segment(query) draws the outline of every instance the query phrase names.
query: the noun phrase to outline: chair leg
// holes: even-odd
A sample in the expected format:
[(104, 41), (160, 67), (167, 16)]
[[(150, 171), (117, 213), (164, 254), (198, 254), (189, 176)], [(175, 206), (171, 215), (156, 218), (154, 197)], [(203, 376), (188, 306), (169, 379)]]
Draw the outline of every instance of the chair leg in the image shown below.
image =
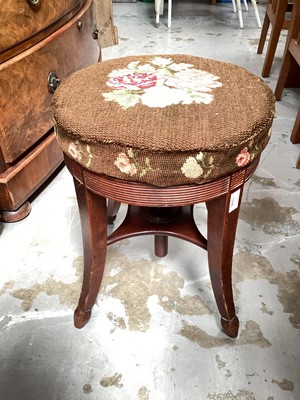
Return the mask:
[(80, 214), (84, 254), (84, 270), (82, 288), (78, 306), (74, 313), (74, 324), (76, 328), (81, 328), (89, 321), (91, 314), (91, 310), (96, 300), (100, 287), (104, 270), (106, 256), (107, 234), (107, 214), (106, 199), (87, 190), (85, 186), (75, 179), (74, 180), (75, 187)]
[(282, 20), (282, 21), (278, 21), (272, 28), (270, 35), (268, 47), (265, 58), (264, 64), (262, 70), (262, 77), (269, 77), (272, 65), (276, 50), (281, 31), (283, 20), (284, 16), (283, 15)]
[(266, 12), (264, 19), (263, 24), (259, 41), (257, 52), (258, 54), (262, 54), (268, 31), (270, 23), (269, 17), (268, 16)]
[(256, 0), (251, 0), (251, 2), (253, 6), (254, 11), (256, 18), (259, 29), (260, 28), (262, 27), (260, 18), (257, 6)]
[(291, 140), (292, 143), (296, 144), (300, 143), (300, 108), (299, 108), (295, 122), (293, 128), (290, 140)]
[(239, 17), (240, 28), (243, 28), (243, 19), (241, 7), (241, 2), (240, 0), (236, 0), (237, 6), (238, 17)]
[(238, 12), (237, 11), (236, 4), (236, 0), (232, 0), (232, 4), (234, 13)]
[(287, 50), (282, 63), (281, 69), (279, 75), (274, 93), (276, 100), (280, 100), (282, 95), (283, 89), (285, 88), (290, 69), (291, 67), (292, 57), (289, 51)]
[(168, 0), (168, 28), (171, 28), (171, 24), (172, 8), (172, 0)]
[(296, 164), (296, 168), (299, 169), (300, 169), (300, 156), (299, 154), (298, 160)]
[(238, 335), (239, 321), (235, 313), (235, 308), (233, 298), (231, 275), (232, 273), (232, 267), (233, 251), (241, 198), (242, 192), (242, 187), (239, 193), (237, 190), (238, 197), (236, 200), (236, 208), (229, 213), (230, 193), (226, 195), (207, 202), (208, 218), (207, 242), (208, 260), (212, 287), (216, 301), (221, 317), (221, 324), (224, 331), (229, 337), (235, 338)]

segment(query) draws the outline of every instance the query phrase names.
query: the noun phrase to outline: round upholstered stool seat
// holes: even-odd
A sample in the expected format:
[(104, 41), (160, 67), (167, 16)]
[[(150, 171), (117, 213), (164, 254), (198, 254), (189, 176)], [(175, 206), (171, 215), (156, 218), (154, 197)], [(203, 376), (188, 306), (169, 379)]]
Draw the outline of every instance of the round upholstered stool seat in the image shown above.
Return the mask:
[[(54, 95), (53, 106), (57, 137), (63, 151), (66, 164), (74, 179), (81, 221), (84, 250), (84, 274), (81, 295), (74, 316), (75, 327), (81, 328), (88, 321), (100, 287), (104, 269), (107, 246), (119, 240), (140, 235), (154, 235), (155, 255), (166, 256), (168, 249), (168, 236), (173, 236), (190, 242), (207, 250), (212, 288), (221, 317), (221, 325), (227, 335), (234, 338), (238, 333), (239, 321), (235, 313), (231, 280), (233, 250), (243, 186), (256, 169), (260, 155), (269, 140), (274, 112), (274, 98), (272, 92), (262, 80), (244, 69), (234, 65), (185, 55), (129, 57), (102, 62), (77, 72), (67, 78)], [(195, 223), (193, 205), (205, 201), (207, 208), (207, 237), (203, 236)], [(121, 203), (129, 204), (126, 217), (119, 227), (107, 237), (107, 221), (112, 222), (116, 216)]]
[(129, 57), (102, 62), (77, 72), (66, 80), (53, 99), (53, 110), (57, 125), (57, 135), (63, 151), (83, 166), (94, 172), (130, 181), (143, 182), (159, 186), (166, 186), (193, 183), (202, 184), (233, 172), (247, 165), (259, 155), (268, 142), (274, 110), (274, 96), (268, 86), (258, 77), (235, 65), (184, 55), (152, 56)]

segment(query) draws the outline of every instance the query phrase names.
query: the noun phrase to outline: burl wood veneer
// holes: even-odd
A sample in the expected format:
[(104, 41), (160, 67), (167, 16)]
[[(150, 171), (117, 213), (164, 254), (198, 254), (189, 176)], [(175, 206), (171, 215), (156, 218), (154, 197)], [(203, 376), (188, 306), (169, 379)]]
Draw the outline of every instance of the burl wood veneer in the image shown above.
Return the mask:
[(51, 1), (37, 0), (20, 2), (16, 0), (0, 1), (0, 106), (1, 110), (0, 119), (0, 220), (8, 222), (18, 221), (30, 213), (30, 205), (27, 200), (63, 161), (62, 153), (54, 139), (53, 122), (50, 106), (53, 92), (64, 78), (73, 72), (99, 60), (99, 48), (97, 42), (97, 31), (94, 20), (92, 0), (55, 0)]

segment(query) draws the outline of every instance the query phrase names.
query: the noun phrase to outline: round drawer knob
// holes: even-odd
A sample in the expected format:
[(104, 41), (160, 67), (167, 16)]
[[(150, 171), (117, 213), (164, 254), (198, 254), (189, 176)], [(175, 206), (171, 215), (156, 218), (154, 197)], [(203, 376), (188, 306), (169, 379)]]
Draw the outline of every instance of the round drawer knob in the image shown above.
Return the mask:
[(97, 40), (98, 38), (98, 34), (99, 32), (97, 28), (95, 28), (92, 34), (93, 39)]
[(40, 0), (28, 0), (29, 5), (33, 6), (37, 6), (40, 2)]
[(55, 91), (58, 87), (60, 83), (60, 80), (57, 75), (55, 71), (51, 71), (48, 76), (48, 89), (50, 93), (54, 93)]

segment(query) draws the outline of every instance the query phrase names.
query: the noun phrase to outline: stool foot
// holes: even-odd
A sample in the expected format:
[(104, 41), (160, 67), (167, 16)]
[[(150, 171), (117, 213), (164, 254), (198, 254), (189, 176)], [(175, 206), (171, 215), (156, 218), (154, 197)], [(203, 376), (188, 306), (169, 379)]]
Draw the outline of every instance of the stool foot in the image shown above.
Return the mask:
[(87, 311), (84, 311), (77, 307), (74, 313), (74, 326), (79, 329), (83, 328), (89, 320), (91, 316), (91, 310)]
[(230, 320), (226, 320), (225, 318), (221, 317), (221, 323), (224, 333), (231, 338), (236, 338), (238, 334), (239, 326), (239, 320), (237, 316), (235, 316)]

